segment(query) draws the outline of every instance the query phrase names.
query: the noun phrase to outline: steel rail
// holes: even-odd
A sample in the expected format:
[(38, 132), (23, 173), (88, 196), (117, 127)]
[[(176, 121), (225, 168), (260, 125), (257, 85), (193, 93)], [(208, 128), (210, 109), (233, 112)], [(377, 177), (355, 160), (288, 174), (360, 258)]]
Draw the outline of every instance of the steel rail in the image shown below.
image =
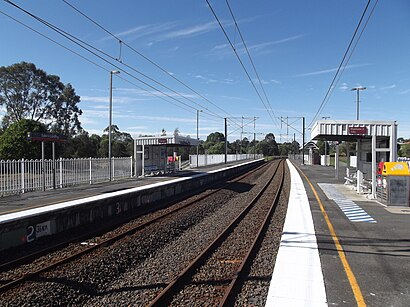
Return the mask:
[(177, 276), (156, 296), (154, 300), (150, 302), (149, 307), (166, 306), (168, 305), (174, 295), (194, 273), (206, 260), (223, 242), (227, 237), (239, 223), (248, 213), (270, 185), (272, 181), (275, 177), (280, 165), (284, 161), (282, 160), (277, 166), (273, 174), (261, 190), (223, 231), (192, 261), (188, 265), (181, 273)]
[[(35, 271), (29, 272), (22, 276), (6, 283), (0, 286), (0, 293), (4, 292), (24, 282), (32, 279), (39, 274), (46, 272), (54, 268), (79, 258), (84, 255), (103, 246), (109, 245), (129, 235), (135, 234), (136, 232), (140, 231), (149, 226), (166, 218), (171, 215), (176, 213), (200, 201), (201, 201), (222, 190), (228, 186), (246, 178), (264, 167), (269, 167), (271, 163), (265, 163), (250, 171), (234, 179), (215, 190), (206, 193), (200, 197), (194, 200), (192, 200), (183, 205), (168, 212), (164, 213), (145, 222), (128, 229), (121, 233), (90, 246), (85, 247), (85, 248), (52, 263), (49, 263), (45, 266)], [(44, 251), (40, 251), (39, 253), (32, 254), (1, 265), (0, 268), (7, 267), (12, 267), (15, 263), (20, 264), (21, 261), (26, 261), (33, 258), (40, 253), (44, 255)], [(173, 203), (175, 204), (184, 200), (183, 198)], [(57, 245), (70, 244), (66, 242)]]
[(249, 267), (251, 263), (252, 257), (256, 251), (256, 247), (259, 245), (263, 238), (263, 234), (265, 233), (267, 228), (269, 224), (270, 219), (278, 204), (285, 177), (285, 164), (284, 160), (281, 162), (282, 166), (282, 174), (279, 187), (276, 194), (268, 213), (267, 213), (263, 222), (257, 233), (253, 242), (248, 251), (241, 264), (237, 270), (230, 284), (225, 291), (224, 297), (221, 300), (219, 306), (222, 307), (229, 306), (233, 306), (232, 302), (233, 302), (236, 292), (240, 285), (245, 273), (245, 270)]

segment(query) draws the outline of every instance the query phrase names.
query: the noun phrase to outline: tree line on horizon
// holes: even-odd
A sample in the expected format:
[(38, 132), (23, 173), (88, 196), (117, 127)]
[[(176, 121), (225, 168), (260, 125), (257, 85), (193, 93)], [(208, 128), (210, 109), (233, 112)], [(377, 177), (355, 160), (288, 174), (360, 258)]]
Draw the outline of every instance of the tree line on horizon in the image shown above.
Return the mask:
[[(73, 158), (98, 157), (108, 157), (108, 127), (104, 130), (102, 135), (90, 134), (82, 128), (79, 116), (83, 113), (78, 106), (80, 99), (71, 84), (63, 84), (58, 76), (49, 74), (32, 63), (23, 62), (0, 67), (0, 107), (4, 107), (5, 115), (1, 118), (0, 129), (0, 160), (37, 159), (41, 157), (41, 143), (27, 140), (27, 132), (46, 132), (68, 136), (66, 142), (57, 143), (56, 150), (56, 157)], [(250, 141), (246, 138), (232, 142), (228, 142), (228, 153), (252, 153), (256, 151), (267, 156), (285, 154), (295, 151), (299, 145), (289, 143), (277, 144), (273, 133), (268, 133), (262, 141)], [(112, 125), (112, 156), (122, 157), (133, 155), (133, 138), (129, 133), (121, 132), (117, 125)], [(213, 131), (205, 140), (200, 142), (199, 153), (220, 154), (225, 152), (225, 137), (223, 133)], [(181, 147), (180, 152), (185, 160), (189, 154), (196, 154), (196, 148), (187, 148)], [(51, 146), (46, 146), (45, 156), (51, 158)], [(173, 133), (179, 133), (178, 127)]]
[[(104, 130), (102, 135), (90, 134), (82, 128), (79, 116), (83, 113), (78, 106), (80, 99), (71, 84), (63, 84), (58, 76), (50, 75), (38, 68), (32, 63), (22, 62), (13, 65), (0, 67), (0, 107), (4, 107), (5, 115), (1, 118), (0, 127), (0, 160), (37, 159), (41, 157), (41, 143), (27, 140), (27, 132), (50, 132), (67, 136), (67, 141), (56, 146), (56, 157), (73, 158), (98, 157), (108, 157), (108, 127)], [(266, 156), (286, 156), (300, 151), (301, 147), (299, 143), (295, 141), (278, 144), (273, 133), (267, 133), (262, 141), (254, 141), (247, 138), (239, 139), (228, 143), (228, 153), (260, 153)], [(133, 155), (133, 138), (129, 133), (121, 132), (117, 125), (112, 125), (112, 156), (121, 157)], [(207, 136), (206, 140), (200, 141), (199, 154), (221, 154), (225, 152), (225, 135), (220, 132), (213, 132)], [(410, 141), (399, 137), (400, 146), (399, 155), (410, 157)], [(334, 145), (318, 140), (319, 154), (330, 153), (334, 152)], [(188, 158), (188, 154), (196, 154), (196, 148), (180, 147), (179, 152), (184, 160)], [(51, 146), (46, 146), (46, 157), (51, 158)], [(345, 147), (351, 145), (341, 144), (341, 152), (343, 153)], [(178, 134), (180, 129), (176, 128), (173, 134)], [(164, 128), (161, 134), (166, 134)]]

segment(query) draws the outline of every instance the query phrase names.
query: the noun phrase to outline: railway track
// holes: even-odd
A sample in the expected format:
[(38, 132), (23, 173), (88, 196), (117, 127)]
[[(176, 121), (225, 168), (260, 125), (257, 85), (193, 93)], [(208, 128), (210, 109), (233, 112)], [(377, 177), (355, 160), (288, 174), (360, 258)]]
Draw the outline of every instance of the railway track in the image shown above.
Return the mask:
[[(149, 306), (183, 305), (186, 300), (195, 297), (195, 305), (209, 305), (232, 306), (246, 270), (248, 269), (253, 256), (263, 236), (273, 212), (275, 210), (284, 181), (285, 175), (285, 164), (283, 160), (277, 167), (273, 175), (260, 191), (224, 230), (174, 279), (153, 299)], [(272, 186), (272, 181), (276, 178), (277, 182), (273, 194), (270, 190), (269, 196), (262, 199), (268, 188)], [(201, 297), (205, 301), (201, 302)]]
[[(1, 273), (0, 288), (0, 292), (4, 292), (12, 289), (28, 281), (36, 280), (40, 275), (83, 257), (102, 247), (106, 247), (138, 232), (142, 232), (146, 228), (169, 218), (173, 215), (204, 200), (236, 183), (240, 182), (260, 171), (265, 167), (270, 167), (267, 165), (263, 165), (241, 176), (224, 185), (223, 187), (203, 193), (200, 196), (176, 205), (153, 214), (144, 221), (131, 224), (105, 237), (103, 236), (96, 239), (89, 240), (83, 244), (74, 244), (75, 248), (69, 251), (60, 253), (58, 249), (55, 255), (51, 254), (46, 257), (41, 257), (47, 252), (53, 252), (57, 249), (67, 245), (67, 242), (46, 251), (43, 250), (1, 265), (0, 268)], [(30, 262), (37, 258), (35, 266)], [(79, 240), (76, 237), (75, 241)]]

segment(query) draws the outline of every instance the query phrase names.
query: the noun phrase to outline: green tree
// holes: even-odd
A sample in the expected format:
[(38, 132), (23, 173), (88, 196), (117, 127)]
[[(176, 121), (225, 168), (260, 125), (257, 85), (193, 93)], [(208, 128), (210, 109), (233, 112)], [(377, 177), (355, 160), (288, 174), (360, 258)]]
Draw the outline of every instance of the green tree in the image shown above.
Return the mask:
[(225, 137), (223, 133), (217, 132), (213, 132), (207, 136), (206, 142), (216, 143), (220, 142), (224, 142), (225, 141)]
[[(133, 140), (130, 134), (120, 131), (117, 125), (111, 125), (111, 135), (112, 139), (111, 150), (113, 157), (118, 157), (133, 156)], [(109, 141), (108, 134), (104, 134), (101, 138), (100, 142), (100, 146), (98, 150), (98, 157), (108, 157), (108, 146)], [(109, 128), (107, 127), (103, 132), (108, 132)]]
[(286, 142), (278, 145), (279, 150), (279, 154), (282, 156), (287, 156), (294, 153), (294, 148), (293, 144), (289, 142)]
[(212, 145), (207, 149), (207, 153), (210, 154), (221, 154), (225, 153), (225, 144), (221, 142), (219, 142)]
[(101, 137), (95, 135), (89, 136), (88, 132), (82, 131), (74, 137), (69, 138), (67, 142), (63, 144), (63, 151), (62, 156), (69, 158), (78, 158), (97, 157), (97, 154)]
[(0, 159), (6, 160), (21, 159), (23, 158), (28, 159), (36, 159), (41, 158), (41, 142), (31, 141), (27, 141), (27, 132), (46, 132), (46, 129), (44, 125), (33, 120), (23, 119), (19, 121), (10, 125), (8, 129), (0, 136)]
[(82, 112), (77, 105), (80, 100), (70, 84), (64, 85), (58, 76), (48, 74), (31, 63), (22, 62), (5, 67), (5, 66), (0, 67), (0, 106), (4, 106), (6, 110), (6, 114), (2, 120), (2, 126), (6, 127), (23, 119), (28, 119), (45, 123), (52, 128), (53, 131), (60, 132), (68, 135), (74, 134), (81, 129), (81, 124), (78, 117)]
[(257, 148), (257, 152), (261, 153), (265, 156), (277, 156), (280, 154), (278, 145), (276, 142), (275, 137), (273, 133), (268, 133), (265, 137), (265, 139), (258, 143)]
[(404, 157), (409, 157), (410, 159), (410, 143), (406, 144), (404, 144), (400, 145), (399, 154), (399, 156)]

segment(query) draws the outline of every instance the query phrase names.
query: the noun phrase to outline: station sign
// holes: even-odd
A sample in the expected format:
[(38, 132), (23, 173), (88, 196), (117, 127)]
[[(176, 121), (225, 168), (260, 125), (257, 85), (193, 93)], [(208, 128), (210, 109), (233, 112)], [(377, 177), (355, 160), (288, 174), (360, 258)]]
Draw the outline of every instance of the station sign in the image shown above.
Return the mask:
[(159, 138), (158, 141), (159, 144), (167, 144), (168, 143), (166, 138)]
[(27, 135), (27, 139), (30, 141), (37, 141), (60, 142), (64, 142), (67, 140), (67, 136), (59, 134), (44, 133), (38, 132), (28, 132)]
[(349, 127), (348, 130), (349, 134), (351, 134), (364, 135), (368, 133), (368, 131), (367, 127)]

